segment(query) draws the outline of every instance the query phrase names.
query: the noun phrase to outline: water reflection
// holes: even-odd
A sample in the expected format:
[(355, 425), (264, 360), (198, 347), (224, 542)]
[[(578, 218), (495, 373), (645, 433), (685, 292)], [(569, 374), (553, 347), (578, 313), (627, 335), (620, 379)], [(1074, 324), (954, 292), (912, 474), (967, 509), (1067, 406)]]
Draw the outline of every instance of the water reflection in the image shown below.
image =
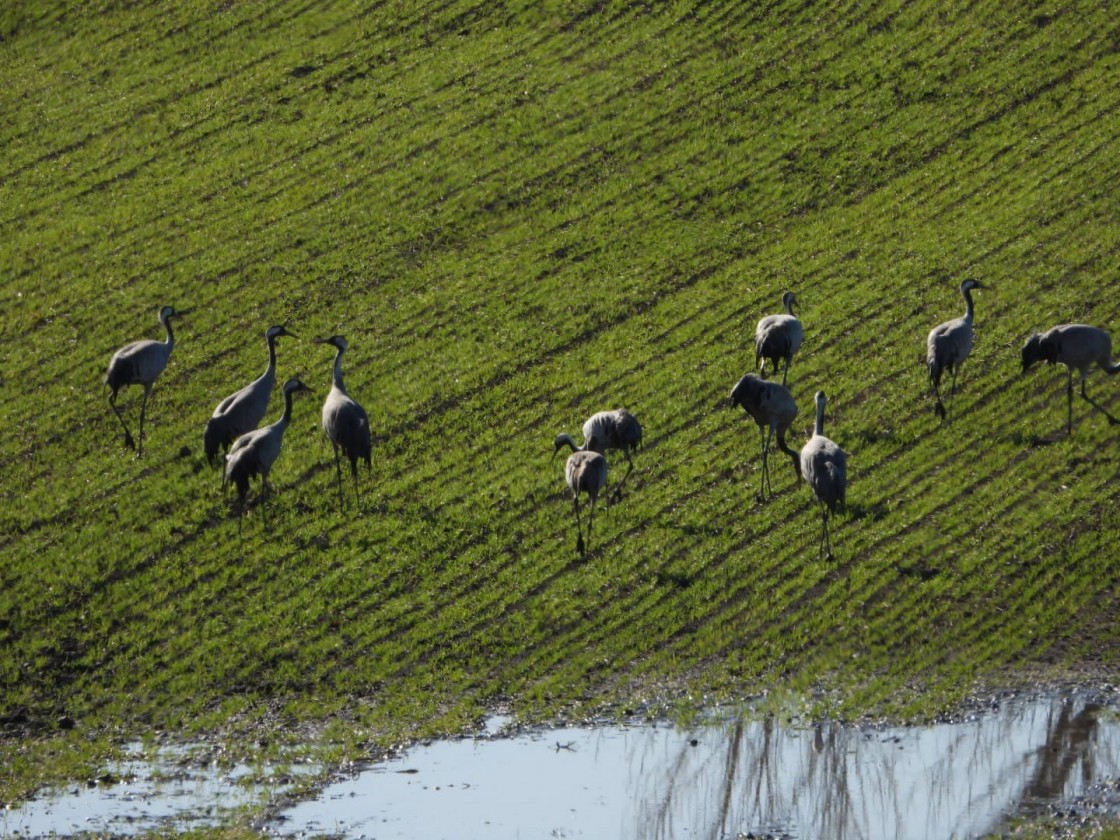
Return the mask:
[[(810, 728), (783, 726), (775, 719), (746, 717), (685, 730), (662, 724), (540, 730), (502, 737), (505, 719), (492, 719), (484, 736), (421, 746), (325, 788), (317, 798), (287, 808), (262, 828), (271, 835), (406, 838), (612, 837), (633, 838), (839, 837), (868, 839), (969, 837), (997, 830), (1004, 814), (1084, 794), (1091, 785), (1120, 776), (1120, 727), (1115, 712), (1083, 697), (1016, 700), (958, 722), (921, 727), (856, 728), (827, 723)], [(116, 836), (229, 823), (235, 806), (262, 808), (291, 789), (295, 767), (276, 774), (265, 768), (217, 768), (183, 748), (146, 752), (136, 744), (127, 762), (108, 768), (114, 783), (51, 792), (0, 815), (0, 835), (20, 837), (106, 832)]]
[(328, 832), (342, 836), (413, 837), (603, 836), (645, 838), (730, 838), (745, 835), (809, 838), (961, 838), (994, 830), (1007, 810), (1082, 793), (1089, 784), (1118, 774), (1120, 734), (1113, 716), (1094, 703), (1073, 697), (1006, 703), (1001, 709), (954, 723), (923, 727), (860, 729), (826, 723), (811, 729), (781, 727), (774, 719), (737, 720), (721, 726), (682, 731), (666, 726), (609, 727), (538, 732), (507, 739), (445, 742), (415, 749), (401, 759), (379, 765), (327, 789), (319, 799), (291, 808), (272, 829), (277, 834)]
[(1009, 809), (1021, 809), (1080, 794), (1093, 782), (1116, 775), (1120, 761), (1120, 735), (1114, 721), (1099, 704), (1071, 698), (1007, 704), (1000, 712), (975, 716), (962, 722), (925, 727), (861, 730), (825, 723), (809, 731), (780, 728), (773, 719), (746, 724), (739, 722), (699, 736), (717, 742), (704, 749), (680, 742), (664, 776), (643, 775), (635, 790), (639, 811), (629, 836), (668, 838), (682, 835), (721, 838), (749, 833), (815, 837), (875, 838), (964, 837), (995, 830)]

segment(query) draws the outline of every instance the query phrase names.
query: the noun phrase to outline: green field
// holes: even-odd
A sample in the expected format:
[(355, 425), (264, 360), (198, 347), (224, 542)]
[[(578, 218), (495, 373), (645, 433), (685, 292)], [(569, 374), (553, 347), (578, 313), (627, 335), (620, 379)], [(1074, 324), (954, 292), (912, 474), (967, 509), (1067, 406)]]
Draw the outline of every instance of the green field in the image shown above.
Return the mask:
[[(528, 721), (631, 709), (679, 713), (764, 693), (813, 715), (931, 717), (983, 684), (1117, 680), (1118, 430), (1077, 398), (1072, 439), (1065, 437), (1065, 368), (1019, 369), (1019, 348), (1030, 332), (1073, 320), (1119, 329), (1120, 21), (1106, 5), (1023, 3), (529, 4), (422, 0), (342, 6), (316, 3), (17, 3), (0, 12), (0, 599), (0, 802), (12, 802), (51, 778), (82, 777), (116, 741), (155, 734), (225, 739), (233, 752), (254, 753), (289, 741), (356, 758), (409, 738), (461, 731), (498, 706)], [(793, 289), (807, 336), (789, 377), (799, 407), (794, 446), (811, 431), (813, 392), (829, 393), (829, 435), (849, 452), (848, 512), (833, 522), (834, 561), (820, 560), (818, 508), (786, 462), (774, 459), (774, 497), (760, 500), (759, 432), (727, 394), (754, 365), (753, 327)], [(297, 396), (266, 522), (254, 505), (242, 521), (202, 456), (202, 430), (216, 403), (265, 369), (264, 330), (278, 323), (300, 336), (279, 342), (279, 380), (298, 374), (316, 393)], [(622, 502), (598, 511), (588, 554), (576, 554), (574, 516), (551, 440), (598, 410), (620, 406), (640, 417), (646, 437)], [(162, 337), (155, 314), (162, 304), (192, 309), (150, 402), (144, 457), (126, 449), (102, 379), (111, 353), (130, 340)], [(373, 421), (373, 473), (361, 477), (362, 503), (339, 508), (331, 449), (318, 424), (334, 355), (308, 338), (345, 334), (347, 384)], [(964, 313), (958, 285), (976, 276), (976, 345), (959, 378), (950, 426), (936, 419), (921, 358), (930, 327)], [(1089, 392), (1120, 414), (1120, 381), (1094, 372)], [(134, 430), (142, 391), (132, 387), (120, 401)]]

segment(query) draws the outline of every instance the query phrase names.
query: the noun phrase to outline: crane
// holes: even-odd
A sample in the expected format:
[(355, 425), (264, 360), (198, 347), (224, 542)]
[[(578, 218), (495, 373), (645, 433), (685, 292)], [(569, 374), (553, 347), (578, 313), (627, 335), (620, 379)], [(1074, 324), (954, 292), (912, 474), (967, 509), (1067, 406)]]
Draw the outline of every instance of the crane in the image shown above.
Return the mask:
[(603, 454), (612, 450), (622, 451), (628, 462), (628, 470), (613, 491), (616, 497), (621, 498), (622, 486), (634, 468), (631, 452), (640, 448), (643, 434), (641, 425), (635, 416), (625, 408), (598, 412), (585, 421), (582, 428), (584, 443), (582, 447), (576, 445), (574, 440), (566, 433), (558, 434), (554, 440), (554, 453), (564, 446), (568, 446), (574, 452), (582, 450), (593, 451)]
[(283, 325), (269, 327), (265, 334), (268, 351), (268, 363), (264, 373), (248, 385), (224, 399), (218, 404), (206, 425), (203, 438), (205, 456), (211, 467), (217, 463), (219, 450), (228, 451), (230, 444), (239, 436), (257, 428), (265, 416), (276, 377), (276, 340), (282, 336), (297, 337)]
[(595, 504), (599, 494), (607, 485), (607, 462), (603, 455), (593, 449), (590, 445), (595, 440), (589, 440), (587, 448), (574, 451), (567, 459), (565, 473), (567, 485), (572, 494), (577, 526), (577, 551), (582, 555), (586, 552), (582, 529), (579, 497), (582, 492), (590, 498), (589, 522), (586, 536), (590, 541)]
[(1111, 338), (1109, 333), (1101, 328), (1084, 324), (1067, 324), (1054, 327), (1041, 335), (1033, 334), (1024, 345), (1021, 352), (1023, 374), (1036, 362), (1045, 361), (1050, 364), (1061, 363), (1067, 366), (1067, 435), (1072, 435), (1072, 416), (1073, 390), (1072, 373), (1075, 368), (1080, 372), (1081, 397), (1104, 414), (1112, 426), (1120, 421), (1086, 394), (1086, 376), (1094, 363), (1111, 376), (1120, 371), (1120, 362), (1111, 362)]
[(756, 366), (761, 362), (759, 374), (764, 377), (766, 360), (770, 360), (777, 372), (781, 361), (785, 361), (782, 384), (786, 384), (790, 365), (803, 340), (803, 328), (799, 319), (794, 315), (793, 308), (796, 298), (792, 292), (786, 290), (781, 298), (786, 313), (766, 316), (758, 322), (755, 332)]
[[(142, 340), (131, 343), (117, 350), (111, 358), (104, 381), (111, 390), (109, 402), (122, 425), (125, 435), (125, 445), (136, 450), (138, 458), (143, 453), (143, 429), (147, 402), (155, 381), (166, 367), (174, 346), (174, 336), (170, 320), (187, 314), (187, 310), (176, 310), (171, 306), (163, 306), (158, 313), (158, 320), (165, 330), (166, 340), (162, 342), (154, 340)], [(133, 438), (116, 403), (119, 388), (135, 384), (142, 385), (144, 390), (140, 411), (137, 443)]]
[(342, 371), (342, 356), (349, 346), (342, 335), (335, 335), (328, 338), (314, 338), (315, 343), (333, 346), (336, 350), (333, 368), (332, 386), (324, 402), (322, 410), (322, 428), (333, 446), (340, 503), (343, 499), (340, 454), (340, 450), (349, 460), (357, 498), (358, 463), (359, 459), (366, 461), (367, 469), (371, 469), (371, 431), (369, 418), (363, 407), (348, 395), (344, 385)]
[(948, 369), (952, 375), (951, 398), (955, 392), (955, 384), (959, 367), (969, 356), (973, 342), (973, 326), (974, 307), (970, 291), (985, 288), (979, 281), (969, 278), (960, 283), (960, 291), (966, 303), (966, 312), (962, 317), (945, 322), (933, 328), (928, 335), (926, 361), (929, 373), (931, 391), (936, 399), (935, 411), (942, 420), (947, 419), (947, 412), (942, 402), (939, 387), (943, 372)]
[(261, 490), (258, 498), (263, 507), (270, 471), (280, 453), (284, 433), (291, 420), (293, 395), (301, 391), (311, 391), (297, 378), (291, 378), (283, 384), (285, 406), (281, 417), (273, 424), (245, 433), (235, 440), (226, 456), (225, 478), (236, 485), (240, 507), (244, 513), (251, 477), (261, 476)]
[(820, 553), (826, 559), (833, 559), (828, 528), (829, 515), (845, 502), (847, 478), (847, 454), (834, 442), (824, 435), (824, 424), (826, 397), (822, 390), (815, 394), (816, 416), (812, 435), (801, 451), (799, 460), (800, 472), (805, 479), (821, 507), (822, 513), (822, 529)]
[(731, 405), (739, 405), (756, 421), (762, 438), (763, 479), (760, 495), (764, 498), (767, 493), (772, 493), (768, 465), (768, 455), (771, 438), (776, 437), (779, 448), (791, 458), (796, 474), (799, 454), (786, 444), (785, 436), (798, 412), (796, 405), (790, 392), (782, 385), (762, 379), (754, 374), (745, 374), (733, 389), (730, 396)]

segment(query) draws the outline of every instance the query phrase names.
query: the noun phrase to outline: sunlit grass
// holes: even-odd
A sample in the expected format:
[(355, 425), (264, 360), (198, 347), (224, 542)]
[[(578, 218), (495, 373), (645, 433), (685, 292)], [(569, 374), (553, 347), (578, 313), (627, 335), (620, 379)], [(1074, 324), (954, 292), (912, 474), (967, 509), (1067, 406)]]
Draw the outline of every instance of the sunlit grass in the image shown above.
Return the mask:
[[(634, 706), (671, 710), (762, 693), (820, 696), (822, 714), (932, 716), (982, 682), (1115, 673), (1116, 432), (1078, 399), (1073, 439), (1064, 438), (1064, 378), (1051, 367), (1019, 377), (1018, 347), (1029, 332), (1068, 320), (1116, 325), (1115, 128), (1120, 74), (1107, 10), (1009, 11), (994, 2), (950, 13), (927, 4), (760, 8), (681, 4), (650, 11), (625, 6), (516, 10), (451, 2), (356, 9), (199, 4), (78, 10), (45, 6), (0, 15), (4, 66), (0, 262), (0, 667), (4, 802), (100, 761), (117, 740), (159, 730), (250, 746), (268, 732), (333, 733), (319, 748), (355, 754), (409, 738), (462, 730), (499, 703), (528, 720)], [(267, 528), (259, 505), (240, 522), (201, 455), (201, 431), (216, 402), (264, 369), (263, 330), (277, 322), (301, 336), (347, 335), (347, 384), (372, 417), (376, 450), (359, 506), (339, 507), (330, 448), (317, 425), (332, 358), (305, 339), (280, 346), (280, 378), (298, 374), (317, 394), (298, 403), (274, 475)], [(809, 432), (813, 391), (829, 392), (830, 433), (851, 455), (850, 511), (834, 523), (835, 563), (817, 557), (817, 508), (789, 469), (775, 471), (775, 497), (760, 501), (758, 430), (726, 397), (754, 360), (751, 330), (787, 288), (797, 291), (807, 338), (789, 380), (801, 408), (795, 439)], [(576, 556), (571, 507), (550, 441), (601, 408), (621, 405), (638, 414), (647, 435), (622, 503), (599, 510), (588, 557)], [(159, 335), (154, 312), (164, 303), (193, 308), (149, 406), (145, 458), (125, 451), (101, 381), (111, 352), (126, 341)], [(951, 427), (935, 421), (919, 359), (929, 327), (964, 311), (957, 285), (978, 276), (976, 348), (960, 377)], [(1113, 382), (1096, 372), (1089, 389), (1111, 407)], [(122, 401), (134, 425), (140, 394), (133, 387)]]

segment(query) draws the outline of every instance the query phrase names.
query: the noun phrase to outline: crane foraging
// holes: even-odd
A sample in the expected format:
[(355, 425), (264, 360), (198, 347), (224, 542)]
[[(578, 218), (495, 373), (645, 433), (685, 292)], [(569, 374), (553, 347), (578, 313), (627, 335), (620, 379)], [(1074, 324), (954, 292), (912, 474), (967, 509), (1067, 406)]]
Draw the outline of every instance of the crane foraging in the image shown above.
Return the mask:
[(296, 337), (282, 325), (269, 327), (265, 334), (268, 351), (268, 363), (264, 373), (251, 383), (220, 402), (207, 422), (203, 437), (204, 451), (208, 463), (213, 467), (218, 461), (219, 450), (225, 453), (238, 437), (257, 428), (265, 415), (276, 378), (276, 340), (281, 336)]
[(822, 514), (822, 531), (819, 554), (826, 559), (832, 560), (832, 554), (828, 526), (829, 515), (845, 502), (847, 478), (846, 473), (847, 455), (837, 444), (824, 435), (824, 418), (826, 398), (823, 390), (815, 394), (816, 412), (813, 434), (801, 450), (799, 459), (800, 471), (821, 506)]
[[(187, 311), (178, 311), (170, 306), (163, 306), (158, 313), (158, 318), (166, 333), (166, 340), (162, 342), (154, 340), (142, 340), (130, 343), (116, 351), (110, 360), (104, 381), (111, 390), (109, 402), (124, 429), (126, 446), (135, 449), (139, 457), (143, 451), (143, 430), (146, 407), (154, 382), (165, 369), (174, 346), (174, 337), (170, 319), (183, 316)], [(137, 441), (134, 441), (116, 401), (119, 388), (135, 384), (142, 385), (144, 390), (140, 411)]]
[(740, 405), (757, 423), (762, 439), (762, 456), (763, 468), (760, 495), (763, 499), (772, 490), (768, 465), (768, 456), (771, 439), (776, 437), (779, 449), (791, 458), (796, 475), (799, 453), (786, 445), (785, 436), (797, 415), (798, 410), (791, 394), (783, 385), (765, 380), (754, 374), (747, 374), (740, 379), (730, 394), (731, 405)]
[(240, 509), (244, 513), (251, 477), (261, 476), (261, 488), (258, 500), (263, 504), (268, 486), (268, 475), (280, 452), (284, 434), (291, 420), (293, 395), (300, 391), (311, 391), (297, 378), (291, 378), (284, 383), (283, 390), (285, 405), (282, 415), (275, 423), (243, 434), (235, 440), (226, 456), (225, 478), (236, 485)]
[(1110, 333), (1100, 328), (1083, 324), (1066, 324), (1054, 327), (1043, 334), (1033, 334), (1024, 345), (1021, 352), (1023, 374), (1036, 362), (1046, 361), (1050, 364), (1061, 363), (1067, 366), (1067, 435), (1072, 435), (1072, 416), (1073, 390), (1072, 373), (1075, 368), (1080, 372), (1081, 397), (1105, 415), (1111, 425), (1116, 425), (1120, 421), (1087, 395), (1085, 379), (1094, 363), (1111, 376), (1120, 371), (1120, 362), (1112, 362)]
[(931, 392), (936, 400), (935, 411), (943, 421), (948, 415), (941, 399), (939, 388), (943, 372), (948, 370), (952, 376), (950, 399), (955, 392), (955, 385), (958, 371), (961, 365), (969, 356), (973, 342), (973, 326), (974, 307), (970, 291), (985, 288), (979, 281), (970, 278), (961, 282), (960, 291), (966, 303), (966, 311), (963, 317), (942, 323), (931, 330), (927, 338), (926, 362), (929, 372)]
[(589, 519), (587, 537), (590, 541), (595, 506), (599, 493), (603, 491), (607, 482), (607, 462), (602, 454), (594, 450), (594, 445), (598, 445), (597, 439), (592, 438), (585, 442), (585, 448), (574, 451), (567, 459), (565, 473), (567, 485), (572, 494), (575, 514), (577, 522), (577, 550), (582, 556), (585, 552), (585, 545), (582, 528), (579, 497), (581, 493), (586, 493), (590, 500)]
[(343, 499), (340, 450), (349, 460), (357, 498), (358, 460), (363, 459), (371, 471), (371, 431), (369, 418), (364, 408), (349, 396), (344, 385), (342, 371), (342, 357), (348, 346), (346, 339), (339, 334), (326, 338), (314, 338), (315, 343), (329, 345), (336, 349), (333, 370), (332, 386), (324, 402), (322, 410), (322, 428), (333, 446), (340, 503)]
[(803, 340), (803, 328), (799, 319), (794, 315), (793, 308), (796, 298), (792, 292), (786, 290), (781, 299), (786, 312), (763, 317), (757, 324), (755, 332), (756, 366), (760, 364), (760, 375), (765, 377), (765, 366), (767, 359), (772, 362), (776, 373), (783, 359), (785, 363), (782, 385), (786, 384), (790, 365)]
[(642, 440), (642, 428), (636, 417), (625, 408), (598, 412), (586, 420), (582, 428), (584, 443), (582, 447), (576, 445), (574, 440), (566, 433), (558, 434), (554, 440), (554, 454), (566, 445), (574, 452), (590, 451), (602, 454), (612, 450), (622, 451), (628, 462), (628, 470), (613, 491), (616, 497), (621, 497), (622, 487), (634, 467), (630, 453), (640, 448)]

